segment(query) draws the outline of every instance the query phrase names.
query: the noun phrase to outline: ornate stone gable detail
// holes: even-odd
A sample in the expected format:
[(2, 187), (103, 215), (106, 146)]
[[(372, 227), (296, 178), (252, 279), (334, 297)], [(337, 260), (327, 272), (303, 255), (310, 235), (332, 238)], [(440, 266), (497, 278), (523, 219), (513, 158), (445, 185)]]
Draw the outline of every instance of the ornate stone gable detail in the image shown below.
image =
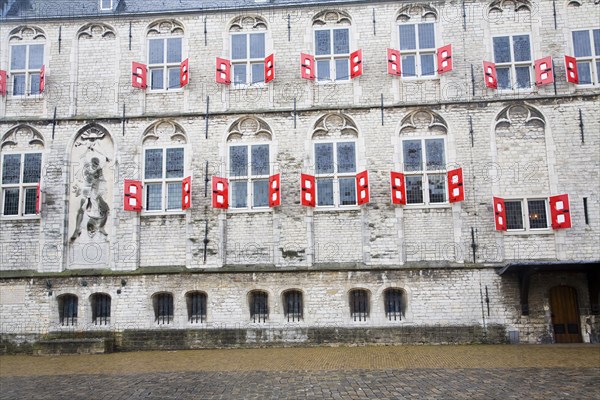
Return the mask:
[(173, 34), (184, 34), (184, 27), (182, 23), (174, 19), (162, 19), (154, 22), (149, 25), (148, 30), (148, 35)]
[(312, 134), (312, 139), (316, 139), (328, 137), (350, 137), (354, 138), (358, 137), (358, 128), (352, 119), (343, 113), (337, 112), (339, 113), (329, 113), (319, 118), (315, 123)]
[(235, 121), (229, 128), (227, 136), (227, 141), (252, 140), (272, 140), (273, 133), (269, 125), (262, 119), (252, 116), (245, 116)]
[(436, 113), (429, 110), (421, 109), (411, 112), (402, 119), (399, 134), (408, 134), (419, 131), (426, 131), (432, 134), (447, 134), (448, 128), (446, 121)]
[(438, 16), (437, 10), (431, 6), (427, 4), (411, 4), (406, 6), (405, 6), (399, 10), (396, 20), (402, 22), (406, 22), (415, 17), (421, 17), (422, 20), (429, 19), (437, 20)]
[(9, 41), (16, 40), (29, 40), (46, 39), (45, 32), (41, 28), (34, 26), (19, 26), (11, 31), (9, 35)]
[(0, 143), (0, 150), (35, 149), (43, 149), (45, 146), (45, 142), (43, 136), (38, 131), (31, 127), (23, 124), (17, 126), (12, 128), (2, 137), (2, 141)]
[(103, 23), (89, 23), (80, 28), (77, 34), (77, 39), (86, 38), (91, 38), (95, 36), (99, 36), (103, 38), (116, 38), (116, 33), (114, 29), (108, 25)]
[(144, 131), (142, 143), (146, 145), (151, 144), (187, 144), (187, 136), (183, 128), (178, 124), (172, 120), (168, 119), (163, 119), (153, 123)]
[(316, 14), (313, 18), (313, 25), (317, 25), (320, 26), (330, 24), (351, 24), (351, 17), (347, 12), (338, 10), (325, 10)]
[(495, 132), (498, 137), (504, 137), (534, 139), (544, 139), (546, 121), (543, 116), (537, 109), (525, 104), (513, 105), (507, 107), (500, 112), (496, 118), (495, 125)]
[(531, 11), (532, 7), (530, 0), (495, 0), (490, 3), (489, 12), (495, 11), (499, 12), (503, 12), (504, 9), (509, 7), (509, 6), (513, 7), (514, 11), (517, 12), (522, 10), (526, 10)]
[(262, 17), (257, 15), (243, 15), (235, 18), (230, 24), (230, 31), (255, 30), (267, 30), (267, 24), (266, 20)]

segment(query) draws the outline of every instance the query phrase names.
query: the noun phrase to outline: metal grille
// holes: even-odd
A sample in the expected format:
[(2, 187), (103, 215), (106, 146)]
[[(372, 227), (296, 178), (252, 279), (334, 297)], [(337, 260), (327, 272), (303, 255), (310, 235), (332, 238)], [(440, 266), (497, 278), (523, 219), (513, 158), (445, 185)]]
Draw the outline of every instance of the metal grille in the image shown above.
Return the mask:
[(160, 325), (166, 324), (170, 324), (173, 320), (173, 298), (172, 294), (168, 293), (160, 293), (155, 295), (154, 294), (154, 299), (155, 321)]
[(60, 324), (64, 326), (71, 326), (76, 325), (77, 321), (77, 316), (78, 300), (77, 296), (69, 294), (60, 296), (58, 299), (59, 303), (59, 316)]
[(207, 296), (203, 293), (199, 292), (195, 292), (187, 294), (188, 320), (192, 323), (202, 323), (206, 321)]
[(390, 289), (385, 292), (385, 305), (386, 315), (390, 321), (393, 320), (401, 320), (402, 310), (402, 291), (398, 289)]
[(268, 310), (268, 294), (264, 292), (252, 292), (251, 297), (250, 311), (252, 322), (265, 322), (268, 318), (269, 311)]
[(546, 200), (528, 200), (529, 220), (530, 229), (539, 229), (548, 228), (548, 225), (546, 211)]
[(288, 322), (292, 321), (293, 322), (303, 320), (302, 292), (296, 290), (292, 290), (285, 293), (284, 298), (284, 308), (285, 316)]
[(109, 295), (100, 293), (92, 295), (92, 322), (96, 325), (110, 325), (111, 305), (111, 298)]
[(368, 317), (369, 313), (368, 292), (365, 290), (354, 290), (350, 292), (350, 300), (351, 316), (354, 321), (366, 321)]

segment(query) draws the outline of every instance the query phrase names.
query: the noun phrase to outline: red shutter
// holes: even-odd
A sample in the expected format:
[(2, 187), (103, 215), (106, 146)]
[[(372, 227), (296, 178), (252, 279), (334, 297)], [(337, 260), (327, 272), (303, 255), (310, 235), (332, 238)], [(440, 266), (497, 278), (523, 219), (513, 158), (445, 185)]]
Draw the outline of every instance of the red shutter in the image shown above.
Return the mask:
[(180, 87), (182, 87), (186, 86), (189, 82), (189, 59), (186, 59), (180, 63)]
[(483, 63), (484, 75), (485, 83), (488, 88), (497, 89), (498, 85), (497, 81), (497, 77), (496, 68), (495, 64), (490, 62), (484, 61)]
[(42, 65), (40, 72), (39, 91), (40, 94), (44, 92), (45, 86), (45, 65)]
[(452, 45), (446, 45), (441, 47), (437, 51), (437, 55), (438, 73), (443, 73), (447, 72), (452, 71), (453, 67), (452, 56)]
[(269, 207), (276, 207), (281, 205), (281, 201), (280, 178), (280, 174), (276, 174), (269, 177)]
[(136, 62), (132, 62), (132, 86), (136, 88), (143, 89), (147, 89), (147, 69), (145, 64), (140, 63)]
[(142, 182), (135, 180), (127, 180), (127, 178), (124, 182), (124, 210), (129, 211), (142, 212)]
[(191, 176), (187, 176), (182, 182), (182, 210), (185, 210), (191, 207)]
[(301, 53), (301, 75), (303, 79), (315, 80), (315, 61), (314, 56), (305, 53)]
[(264, 61), (264, 74), (265, 78), (264, 82), (267, 83), (273, 80), (274, 78), (274, 54), (270, 54), (272, 55), (267, 56)]
[(405, 178), (403, 173), (391, 171), (391, 189), (392, 203), (395, 204), (405, 205), (406, 202)]
[(507, 230), (506, 219), (506, 215), (504, 199), (502, 198), (493, 197), (493, 203), (495, 220), (496, 230), (501, 230), (499, 231)]
[(38, 183), (36, 189), (36, 214), (40, 214), (41, 206), (41, 186), (39, 182)]
[(367, 169), (366, 171), (361, 172), (356, 175), (356, 181), (357, 203), (359, 205), (367, 204), (370, 200), (369, 179)]
[(568, 194), (564, 194), (560, 195), (552, 196), (549, 199), (551, 215), (552, 227), (554, 229), (558, 229), (571, 228), (572, 224), (571, 223), (569, 200)]
[(565, 63), (567, 74), (567, 81), (570, 83), (579, 84), (578, 74), (577, 63), (576, 59), (573, 57), (565, 55)]
[(216, 177), (212, 176), (212, 189), (213, 193), (212, 198), (212, 204), (213, 208), (228, 209), (228, 182), (227, 178)]
[(362, 75), (363, 71), (362, 54), (362, 50), (359, 49), (350, 54), (350, 74), (352, 79), (356, 78)]
[(6, 96), (7, 90), (7, 72), (4, 70), (0, 70), (0, 96)]
[(216, 58), (216, 82), (219, 83), (228, 85), (231, 84), (231, 65), (229, 60), (221, 58)]
[(399, 76), (401, 76), (401, 58), (400, 51), (398, 50), (387, 48), (387, 56), (388, 74)]
[(553, 69), (552, 58), (553, 57), (549, 56), (535, 61), (534, 66), (535, 64), (536, 86), (542, 86), (548, 84), (554, 83), (554, 74)]
[(448, 181), (449, 199), (449, 203), (464, 201), (464, 194), (463, 177), (462, 168), (458, 168), (447, 172)]
[(315, 194), (315, 177), (311, 175), (305, 174), (301, 174), (301, 204), (304, 206), (315, 207), (316, 203)]

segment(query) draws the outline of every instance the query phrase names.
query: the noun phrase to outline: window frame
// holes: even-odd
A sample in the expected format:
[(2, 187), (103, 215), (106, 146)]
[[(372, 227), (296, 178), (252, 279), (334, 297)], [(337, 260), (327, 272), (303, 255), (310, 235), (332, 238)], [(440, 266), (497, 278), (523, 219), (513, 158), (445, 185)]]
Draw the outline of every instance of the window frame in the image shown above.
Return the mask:
[[(100, 292), (96, 292), (91, 295), (90, 299), (92, 322), (93, 326), (111, 326), (112, 304), (112, 299), (110, 295), (106, 293)], [(108, 311), (108, 315), (98, 315), (105, 311)], [(98, 299), (104, 299), (104, 303), (101, 302), (98, 306)], [(105, 307), (101, 307), (103, 303)]]
[[(154, 318), (154, 323), (158, 325), (174, 325), (175, 309), (174, 310), (175, 303), (173, 293), (169, 292), (159, 292), (152, 295), (153, 308)], [(170, 306), (170, 314), (168, 308), (167, 306), (167, 314), (161, 314), (161, 307), (160, 302), (165, 300), (166, 298), (168, 302), (168, 306)], [(165, 307), (163, 305), (162, 310), (164, 311)]]
[[(397, 26), (396, 35), (398, 46), (400, 53), (401, 77), (404, 80), (433, 80), (441, 78), (439, 73), (438, 75), (437, 64), (437, 46), (440, 41), (438, 37), (438, 20), (434, 21), (406, 22), (397, 21), (396, 26)], [(434, 47), (431, 49), (421, 50), (419, 46), (418, 25), (422, 24), (432, 24), (434, 29)], [(415, 26), (415, 32), (416, 48), (413, 50), (401, 50), (400, 27), (403, 26), (407, 26), (409, 25)], [(422, 75), (421, 62), (420, 56), (424, 54), (431, 54), (433, 55), (433, 61), (434, 73), (431, 75)], [(416, 73), (415, 76), (409, 76), (405, 75), (402, 63), (402, 58), (407, 55), (415, 55), (415, 69)]]
[[(579, 68), (580, 63), (591, 63), (591, 83), (578, 83), (577, 86), (584, 88), (592, 88), (600, 85), (600, 54), (595, 54), (595, 44), (593, 32), (596, 30), (600, 31), (600, 27), (595, 28), (579, 29), (574, 29), (570, 31), (572, 53), (576, 60), (578, 68)], [(591, 56), (575, 57), (575, 43), (573, 35), (576, 32), (581, 32), (586, 30), (590, 39), (591, 52)], [(578, 74), (580, 75), (578, 69)]]
[[(356, 176), (359, 172), (358, 163), (358, 138), (328, 138), (324, 139), (312, 140), (312, 156), (314, 161), (315, 179), (315, 209), (324, 210), (350, 210), (358, 208), (358, 194), (355, 189), (355, 200), (354, 204), (345, 205), (341, 205), (340, 195), (339, 180), (341, 179), (353, 177), (356, 186)], [(347, 143), (350, 142), (354, 143), (355, 161), (355, 172), (350, 172), (338, 173), (337, 150), (338, 143)], [(316, 153), (316, 144), (329, 144), (333, 143), (333, 159), (334, 173), (318, 173)], [(333, 180), (333, 205), (319, 205), (318, 180), (326, 178)]]
[[(208, 305), (208, 296), (205, 292), (197, 290), (193, 290), (186, 293), (185, 295), (187, 311), (187, 322), (194, 325), (207, 323)], [(194, 300), (196, 297), (204, 299), (195, 305)], [(195, 307), (199, 308), (198, 312), (195, 313), (193, 312)]]
[[(155, 146), (143, 146), (142, 157), (142, 184), (143, 202), (142, 215), (184, 214), (186, 212), (181, 207), (181, 202), (179, 202), (179, 208), (175, 209), (166, 209), (168, 206), (168, 184), (176, 183), (179, 182), (181, 186), (187, 174), (188, 169), (187, 164), (188, 150), (186, 145), (182, 144), (169, 144), (171, 145)], [(183, 162), (183, 173), (181, 178), (166, 178), (167, 171), (166, 166), (167, 159), (166, 155), (167, 149), (183, 149), (184, 153)], [(162, 171), (163, 177), (146, 179), (146, 159), (145, 155), (147, 150), (155, 150), (159, 149), (163, 150), (162, 157)], [(162, 183), (161, 190), (161, 210), (148, 210), (147, 206), (148, 196), (148, 192), (147, 188), (148, 184), (157, 184)]]
[[(41, 150), (25, 150), (23, 151), (8, 151), (0, 153), (0, 219), (40, 219), (40, 215), (36, 213), (24, 214), (25, 208), (25, 202), (26, 198), (25, 193), (27, 189), (37, 188), (37, 184), (41, 184), (44, 171), (43, 169), (44, 163), (44, 152)], [(20, 167), (19, 184), (5, 184), (2, 179), (4, 162), (4, 157), (7, 155), (14, 155), (17, 154), (20, 156)], [(32, 183), (23, 183), (23, 176), (25, 171), (24, 164), (24, 159), (26, 154), (40, 154), (40, 174), (38, 178), (38, 182)], [(4, 215), (5, 196), (4, 191), (7, 189), (13, 189), (18, 187), (19, 191), (19, 197), (17, 214)]]
[[(42, 55), (42, 66), (45, 66), (46, 54), (46, 41), (37, 40), (39, 41), (29, 41), (14, 43), (9, 43), (9, 45), (8, 74), (11, 84), (11, 91), (6, 93), (10, 93), (11, 97), (18, 99), (37, 98), (41, 97), (44, 94), (39, 92), (39, 85), (36, 93), (31, 93), (31, 79), (32, 75), (40, 75), (41, 67), (37, 69), (29, 69), (30, 50), (30, 46), (35, 45), (39, 45), (43, 46)], [(25, 63), (25, 69), (12, 69), (12, 61), (13, 49), (18, 46), (26, 46)], [(14, 94), (15, 87), (14, 78), (18, 75), (25, 75), (25, 86), (23, 94)], [(7, 79), (7, 85), (9, 80)]]
[[(148, 91), (152, 93), (157, 93), (180, 92), (184, 90), (180, 83), (177, 87), (171, 88), (168, 87), (169, 79), (169, 69), (176, 67), (180, 72), (181, 64), (185, 59), (184, 49), (186, 48), (184, 35), (170, 34), (172, 35), (167, 35), (147, 36), (146, 40), (147, 46), (147, 55), (148, 81)], [(163, 40), (164, 44), (163, 51), (164, 62), (159, 64), (154, 64), (150, 63), (150, 42), (153, 40)], [(181, 60), (178, 62), (172, 62), (170, 64), (167, 60), (168, 52), (168, 48), (167, 41), (170, 39), (181, 39)], [(152, 69), (156, 70), (162, 68), (163, 74), (163, 87), (159, 89), (152, 89)]]
[[(553, 233), (550, 209), (549, 198), (541, 196), (524, 196), (522, 197), (510, 197), (504, 198), (505, 208), (506, 210), (506, 203), (513, 202), (521, 202), (521, 221), (523, 225), (523, 229), (508, 228), (508, 222), (509, 218), (506, 214), (507, 226), (505, 233), (510, 234), (551, 234)], [(546, 216), (546, 228), (530, 228), (529, 207), (529, 201), (544, 201), (544, 204)]]
[[(352, 82), (351, 74), (350, 57), (352, 50), (352, 25), (332, 26), (334, 25), (325, 25), (323, 26), (313, 26), (312, 38), (313, 40), (313, 52), (315, 60), (314, 67), (315, 77), (314, 82), (321, 85), (330, 84), (347, 84)], [(348, 53), (338, 54), (334, 53), (334, 39), (333, 30), (348, 30)], [(316, 31), (330, 31), (330, 53), (327, 55), (317, 55)], [(336, 59), (342, 59), (347, 57), (348, 73), (347, 79), (337, 79)], [(329, 60), (329, 64), (330, 80), (321, 80), (318, 76), (318, 61)], [(330, 78), (334, 76), (334, 80)]]
[[(229, 48), (231, 68), (231, 84), (233, 88), (242, 89), (251, 87), (256, 88), (265, 87), (264, 76), (262, 81), (254, 83), (252, 83), (252, 64), (257, 64), (262, 63), (263, 67), (263, 76), (264, 74), (264, 63), (265, 59), (270, 53), (268, 45), (270, 42), (270, 38), (268, 34), (269, 30), (267, 29), (255, 31), (248, 31), (244, 30), (240, 31), (229, 31)], [(250, 52), (251, 46), (250, 35), (260, 33), (264, 34), (264, 52), (265, 56), (262, 58), (250, 58)], [(243, 59), (233, 59), (233, 36), (240, 36), (245, 34), (246, 38), (246, 45), (247, 57)], [(235, 80), (234, 66), (243, 64), (246, 65), (246, 79), (245, 83), (236, 83)]]
[[(402, 310), (406, 305), (404, 304), (405, 300), (405, 294), (404, 290), (396, 287), (389, 287), (384, 290), (383, 294), (384, 310), (386, 319), (391, 322), (401, 322), (403, 318), (403, 314)], [(389, 307), (393, 302), (389, 300), (389, 296), (393, 293), (397, 293), (398, 297), (393, 299), (394, 307), (398, 301), (399, 309), (400, 310), (390, 311)]]
[[(354, 288), (348, 291), (349, 310), (350, 319), (354, 322), (366, 323), (370, 320), (371, 316), (371, 294), (369, 290), (362, 288)], [(366, 307), (366, 311), (355, 310), (356, 301), (352, 299), (356, 297), (360, 298), (362, 296), (354, 296), (354, 293), (357, 293), (360, 292), (366, 296), (365, 303), (363, 303)], [(359, 299), (359, 304), (361, 304), (360, 301), (362, 299)]]
[[(79, 298), (77, 295), (70, 293), (65, 293), (58, 296), (57, 295), (58, 314), (58, 320), (61, 327), (72, 327), (78, 325), (79, 307)], [(65, 316), (65, 311), (68, 307), (64, 300), (70, 299), (69, 305), (74, 303), (74, 307), (71, 314)]]
[(104, 11), (108, 11), (113, 9), (113, 0), (108, 0), (110, 5), (108, 6), (110, 7), (104, 7), (104, 4), (105, 0), (100, 0), (100, 10)]
[[(499, 77), (498, 80), (498, 91), (506, 93), (523, 92), (531, 92), (536, 87), (535, 83), (534, 58), (534, 52), (532, 36), (532, 32), (516, 32), (511, 34), (493, 35), (492, 38), (492, 57), (497, 71), (504, 68), (509, 68), (509, 76), (511, 87), (509, 88), (501, 88)], [(514, 42), (513, 38), (516, 36), (526, 36), (529, 38), (529, 61), (515, 61), (514, 52)], [(509, 62), (496, 62), (495, 55), (494, 38), (507, 37), (509, 38), (510, 55), (511, 61)], [(528, 87), (520, 88), (516, 86), (516, 67), (528, 66), (530, 86)]]
[[(300, 322), (304, 320), (304, 294), (301, 290), (297, 289), (289, 289), (285, 291), (284, 290), (283, 295), (282, 303), (284, 314), (284, 319), (288, 322)], [(296, 309), (296, 305), (299, 305), (299, 312), (290, 312), (289, 304), (294, 300), (298, 300), (299, 304), (294, 305), (294, 309)], [(291, 299), (289, 302), (288, 297), (292, 295), (297, 296)]]
[[(261, 140), (254, 142), (230, 142), (227, 146), (227, 174), (229, 185), (229, 206), (228, 211), (237, 212), (250, 212), (248, 211), (260, 212), (271, 211), (269, 204), (269, 197), (267, 192), (267, 201), (265, 206), (254, 206), (254, 187), (253, 182), (256, 181), (266, 180), (268, 182), (271, 175), (273, 166), (272, 141)], [(251, 147), (266, 144), (269, 148), (269, 162), (268, 169), (269, 171), (267, 175), (252, 175), (252, 158)], [(231, 147), (246, 147), (248, 150), (248, 158), (247, 171), (248, 175), (242, 176), (232, 176), (231, 153)], [(233, 186), (234, 182), (239, 182), (246, 181), (247, 185), (246, 207), (234, 207), (233, 197), (234, 193)]]
[[(265, 323), (269, 320), (270, 316), (269, 303), (269, 294), (267, 291), (256, 289), (258, 290), (252, 290), (249, 294), (249, 310), (250, 318), (252, 323)], [(263, 310), (259, 305), (257, 308), (256, 301), (256, 297), (259, 296), (264, 297), (265, 304), (265, 308)], [(266, 312), (260, 313), (261, 309), (262, 310)], [(258, 309), (259, 312), (255, 311)]]

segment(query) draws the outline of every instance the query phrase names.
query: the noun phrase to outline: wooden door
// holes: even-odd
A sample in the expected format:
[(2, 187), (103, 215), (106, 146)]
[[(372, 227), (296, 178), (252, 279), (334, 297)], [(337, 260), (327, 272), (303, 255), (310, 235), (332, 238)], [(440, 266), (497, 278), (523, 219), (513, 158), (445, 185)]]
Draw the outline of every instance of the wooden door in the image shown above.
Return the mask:
[(580, 329), (580, 321), (577, 298), (577, 293), (574, 288), (566, 286), (558, 286), (550, 289), (550, 307), (555, 340), (556, 343), (580, 343), (582, 340)]

